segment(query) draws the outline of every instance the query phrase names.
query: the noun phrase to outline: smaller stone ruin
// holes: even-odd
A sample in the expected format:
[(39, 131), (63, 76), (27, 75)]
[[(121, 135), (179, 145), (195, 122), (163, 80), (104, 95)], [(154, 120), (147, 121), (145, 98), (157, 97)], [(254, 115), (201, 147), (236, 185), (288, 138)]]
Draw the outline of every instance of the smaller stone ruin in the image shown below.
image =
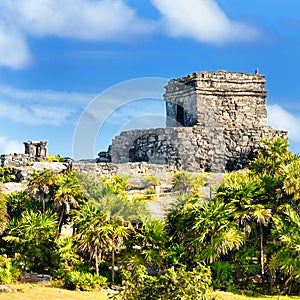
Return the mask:
[(25, 154), (27, 154), (31, 157), (34, 157), (38, 159), (45, 159), (47, 156), (47, 141), (26, 141), (28, 142), (24, 142), (25, 148)]
[(25, 150), (25, 154), (19, 153), (4, 154), (0, 156), (1, 160), (1, 166), (4, 167), (8, 166), (11, 167), (22, 167), (34, 162), (46, 160), (47, 154), (47, 141), (44, 140), (40, 141), (28, 141), (24, 142)]

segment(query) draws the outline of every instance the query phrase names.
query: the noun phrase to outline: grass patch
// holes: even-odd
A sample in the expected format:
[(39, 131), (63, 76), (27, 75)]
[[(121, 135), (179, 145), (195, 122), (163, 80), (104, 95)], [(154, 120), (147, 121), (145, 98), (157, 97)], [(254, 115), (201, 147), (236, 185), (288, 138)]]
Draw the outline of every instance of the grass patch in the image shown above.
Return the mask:
[(300, 300), (300, 297), (296, 296), (284, 296), (280, 295), (270, 296), (252, 296), (254, 297), (249, 296), (241, 295), (225, 292), (217, 291), (218, 292), (214, 292), (213, 295), (216, 296), (216, 299), (225, 300), (251, 300), (249, 299), (256, 300)]
[(102, 291), (96, 292), (90, 292), (72, 291), (58, 288), (54, 288), (49, 286), (41, 286), (33, 284), (19, 284), (15, 285), (8, 285), (16, 291), (9, 293), (4, 292), (0, 293), (0, 299), (3, 300), (53, 300), (53, 299), (58, 300), (109, 300), (108, 294)]
[[(42, 286), (35, 284), (18, 284), (14, 285), (8, 285), (15, 290), (15, 292), (9, 293), (4, 292), (0, 293), (0, 299), (4, 300), (46, 300), (109, 300), (110, 299), (108, 293), (102, 291), (96, 292), (90, 292), (72, 291), (53, 287), (49, 286)], [(300, 300), (300, 296), (257, 296), (253, 297), (241, 295), (225, 292), (218, 291), (213, 293), (216, 299), (223, 300), (285, 300)]]

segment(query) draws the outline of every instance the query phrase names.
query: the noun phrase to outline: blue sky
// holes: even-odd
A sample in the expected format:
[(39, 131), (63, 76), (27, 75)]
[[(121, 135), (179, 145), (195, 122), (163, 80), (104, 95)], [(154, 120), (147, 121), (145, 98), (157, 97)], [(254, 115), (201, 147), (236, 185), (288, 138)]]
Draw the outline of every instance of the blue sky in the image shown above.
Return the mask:
[[(163, 122), (164, 107), (157, 87), (154, 83), (155, 97), (148, 91), (141, 94), (143, 101), (134, 98), (124, 99), (121, 106), (108, 96), (107, 91), (115, 93), (123, 82), (138, 83), (137, 78), (160, 78), (162, 83), (167, 79), (183, 76), (196, 71), (213, 71), (223, 69), (230, 71), (253, 73), (256, 68), (267, 78), (269, 124), (278, 129), (289, 129), (290, 147), (293, 152), (300, 153), (300, 91), (299, 86), (300, 54), (300, 2), (296, 0), (256, 0), (246, 1), (230, 0), (61, 0), (0, 0), (0, 153), (13, 152), (23, 152), (23, 141), (44, 139), (49, 140), (49, 153), (73, 156), (73, 141), (84, 112), (94, 103), (98, 103), (96, 120), (97, 130), (91, 156), (95, 157), (98, 151), (104, 150), (116, 133), (125, 128), (162, 126)], [(114, 113), (107, 115), (107, 107), (115, 107)]]

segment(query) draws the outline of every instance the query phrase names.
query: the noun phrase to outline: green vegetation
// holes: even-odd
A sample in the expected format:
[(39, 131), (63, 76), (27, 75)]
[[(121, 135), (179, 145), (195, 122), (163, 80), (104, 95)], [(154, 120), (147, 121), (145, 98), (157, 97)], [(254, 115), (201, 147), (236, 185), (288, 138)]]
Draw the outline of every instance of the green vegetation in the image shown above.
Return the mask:
[(46, 161), (53, 162), (66, 162), (66, 159), (62, 157), (58, 154), (56, 155), (47, 155), (46, 159), (48, 160)]
[(147, 176), (144, 176), (143, 178), (143, 182), (144, 186), (148, 187), (147, 188), (151, 187), (154, 188), (155, 186), (159, 186), (160, 184), (160, 179), (158, 177), (151, 175)]
[[(93, 175), (67, 171), (59, 176), (46, 171), (34, 174), (26, 192), (16, 193), (5, 196), (0, 193), (0, 283), (10, 284), (19, 280), (21, 272), (28, 271), (49, 274), (53, 277), (52, 285), (69, 289), (79, 289), (83, 291), (99, 290), (108, 286), (122, 286), (126, 289), (119, 294), (119, 299), (221, 299), (244, 299), (237, 295), (213, 292), (217, 290), (242, 293), (254, 296), (265, 294), (284, 294), (295, 295), (300, 293), (300, 206), (300, 157), (289, 152), (286, 140), (276, 139), (272, 141), (263, 140), (258, 157), (250, 164), (248, 171), (227, 174), (217, 191), (215, 198), (207, 201), (200, 196), (200, 189), (205, 182), (201, 176), (182, 171), (175, 174), (173, 180), (173, 190), (179, 192), (178, 199), (164, 220), (151, 219), (143, 201), (127, 198), (128, 178), (119, 175), (108, 179)], [(155, 176), (144, 178), (150, 188), (160, 183)], [(64, 232), (65, 228), (70, 229), (71, 235)]]
[(5, 229), (7, 221), (7, 212), (6, 201), (6, 197), (4, 195), (0, 193), (0, 234), (2, 234)]
[(11, 167), (0, 167), (0, 183), (4, 183), (14, 181), (16, 178), (14, 169)]
[(204, 181), (203, 177), (198, 175), (195, 175), (187, 171), (179, 171), (177, 172), (176, 172), (173, 178), (173, 190), (184, 194), (189, 194), (187, 193), (193, 192), (195, 193), (198, 189), (202, 188), (205, 182)]

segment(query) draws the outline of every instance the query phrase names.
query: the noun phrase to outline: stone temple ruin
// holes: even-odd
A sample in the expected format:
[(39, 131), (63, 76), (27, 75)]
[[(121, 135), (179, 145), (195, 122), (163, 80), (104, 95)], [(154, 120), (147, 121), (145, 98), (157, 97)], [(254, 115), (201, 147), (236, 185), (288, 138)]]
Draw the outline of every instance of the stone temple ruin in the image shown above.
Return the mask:
[(12, 166), (16, 167), (25, 166), (33, 162), (46, 160), (47, 154), (47, 141), (43, 140), (41, 141), (28, 141), (24, 142), (25, 149), (25, 153), (24, 154), (20, 153), (4, 154), (0, 156), (1, 162), (1, 166)]
[(131, 162), (145, 162), (155, 164), (173, 165), (177, 168), (193, 171), (202, 171), (221, 172), (241, 169), (246, 167), (251, 159), (255, 156), (256, 149), (263, 137), (269, 138), (280, 137), (288, 139), (287, 131), (276, 130), (267, 125), (267, 116), (266, 103), (267, 91), (265, 87), (265, 76), (260, 75), (256, 70), (255, 74), (249, 74), (233, 72), (217, 71), (219, 72), (199, 72), (183, 77), (170, 80), (166, 87), (164, 98), (166, 103), (167, 119), (166, 128), (158, 128), (143, 130), (136, 130), (126, 131), (115, 137), (106, 156), (102, 152), (102, 157), (109, 158), (111, 162), (117, 164)]

